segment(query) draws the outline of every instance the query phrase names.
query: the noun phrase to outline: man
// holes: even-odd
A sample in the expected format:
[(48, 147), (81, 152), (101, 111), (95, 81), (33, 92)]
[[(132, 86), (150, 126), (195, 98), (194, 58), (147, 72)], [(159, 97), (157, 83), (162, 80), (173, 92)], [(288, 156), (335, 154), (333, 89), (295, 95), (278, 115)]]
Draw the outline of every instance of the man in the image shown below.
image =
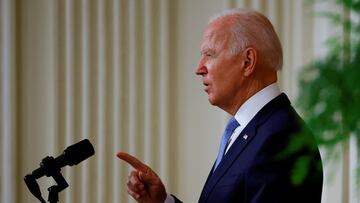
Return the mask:
[[(210, 202), (217, 203), (232, 202), (255, 203), (260, 202), (279, 203), (308, 202), (321, 203), (321, 198), (323, 175), (320, 155), (315, 140), (291, 105), (286, 95), (280, 91), (277, 85), (277, 72), (282, 66), (282, 49), (278, 38), (269, 20), (264, 16), (256, 11), (241, 9), (234, 9), (217, 16), (210, 21), (203, 37), (200, 62), (195, 71), (197, 75), (201, 76), (210, 103), (233, 115), (223, 135), (218, 156), (204, 186), (199, 202)], [(117, 156), (133, 166), (135, 170), (130, 173), (127, 185), (129, 194), (139, 202), (180, 202), (173, 196), (168, 195), (159, 177), (148, 167), (130, 155), (120, 152)]]

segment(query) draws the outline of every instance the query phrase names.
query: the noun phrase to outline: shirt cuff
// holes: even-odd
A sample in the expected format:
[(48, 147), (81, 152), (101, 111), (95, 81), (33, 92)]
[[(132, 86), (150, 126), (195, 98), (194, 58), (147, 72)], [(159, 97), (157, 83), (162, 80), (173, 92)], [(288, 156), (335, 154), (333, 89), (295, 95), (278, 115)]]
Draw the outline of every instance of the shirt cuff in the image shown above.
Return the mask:
[(169, 194), (168, 193), (164, 203), (175, 203), (175, 199)]

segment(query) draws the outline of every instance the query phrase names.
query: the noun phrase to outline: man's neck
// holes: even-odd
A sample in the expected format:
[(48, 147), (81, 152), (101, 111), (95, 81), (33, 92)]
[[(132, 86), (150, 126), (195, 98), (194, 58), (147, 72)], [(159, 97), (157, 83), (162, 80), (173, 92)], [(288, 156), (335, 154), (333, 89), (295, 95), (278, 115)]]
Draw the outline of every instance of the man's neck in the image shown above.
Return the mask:
[(222, 107), (223, 110), (234, 116), (239, 108), (250, 98), (258, 92), (260, 91), (271, 84), (275, 83), (277, 81), (276, 78), (275, 79), (263, 81), (259, 80), (253, 80), (246, 86), (248, 87), (243, 90), (238, 90), (243, 92), (239, 92), (239, 97), (234, 100), (235, 101), (231, 103), (226, 107)]

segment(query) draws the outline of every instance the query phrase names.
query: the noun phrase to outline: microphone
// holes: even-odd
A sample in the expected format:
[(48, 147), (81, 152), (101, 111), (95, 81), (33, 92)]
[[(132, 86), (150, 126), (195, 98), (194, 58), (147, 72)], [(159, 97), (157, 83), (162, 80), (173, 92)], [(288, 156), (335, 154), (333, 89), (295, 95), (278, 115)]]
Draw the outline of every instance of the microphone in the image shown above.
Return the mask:
[(40, 167), (32, 172), (33, 177), (37, 179), (45, 175), (49, 177), (50, 176), (51, 176), (54, 171), (58, 171), (61, 168), (68, 165), (71, 166), (76, 165), (86, 159), (95, 154), (94, 148), (88, 139), (85, 139), (81, 141), (66, 148), (63, 153), (54, 159), (55, 158), (49, 157), (45, 157), (40, 164)]
[(46, 203), (42, 197), (40, 189), (36, 179), (40, 178), (45, 175), (48, 177), (52, 176), (57, 184), (48, 188), (49, 194), (49, 199), (50, 203), (57, 202), (58, 200), (58, 193), (64, 189), (69, 186), (68, 184), (60, 172), (62, 167), (69, 165), (70, 166), (76, 165), (86, 159), (95, 154), (94, 148), (88, 139), (86, 139), (81, 141), (66, 148), (62, 154), (55, 158), (48, 156), (43, 159), (40, 164), (40, 167), (34, 170), (32, 173), (25, 176), (24, 180), (27, 186), (31, 193), (43, 203)]

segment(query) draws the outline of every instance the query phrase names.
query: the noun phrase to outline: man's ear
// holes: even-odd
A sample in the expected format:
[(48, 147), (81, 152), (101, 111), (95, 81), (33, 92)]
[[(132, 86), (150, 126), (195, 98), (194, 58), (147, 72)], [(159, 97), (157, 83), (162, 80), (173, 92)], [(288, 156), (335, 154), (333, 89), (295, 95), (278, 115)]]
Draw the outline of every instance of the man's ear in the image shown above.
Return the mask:
[(256, 63), (257, 63), (257, 52), (254, 48), (250, 47), (248, 48), (246, 48), (243, 53), (244, 59), (244, 76), (248, 77), (249, 76), (254, 72)]

